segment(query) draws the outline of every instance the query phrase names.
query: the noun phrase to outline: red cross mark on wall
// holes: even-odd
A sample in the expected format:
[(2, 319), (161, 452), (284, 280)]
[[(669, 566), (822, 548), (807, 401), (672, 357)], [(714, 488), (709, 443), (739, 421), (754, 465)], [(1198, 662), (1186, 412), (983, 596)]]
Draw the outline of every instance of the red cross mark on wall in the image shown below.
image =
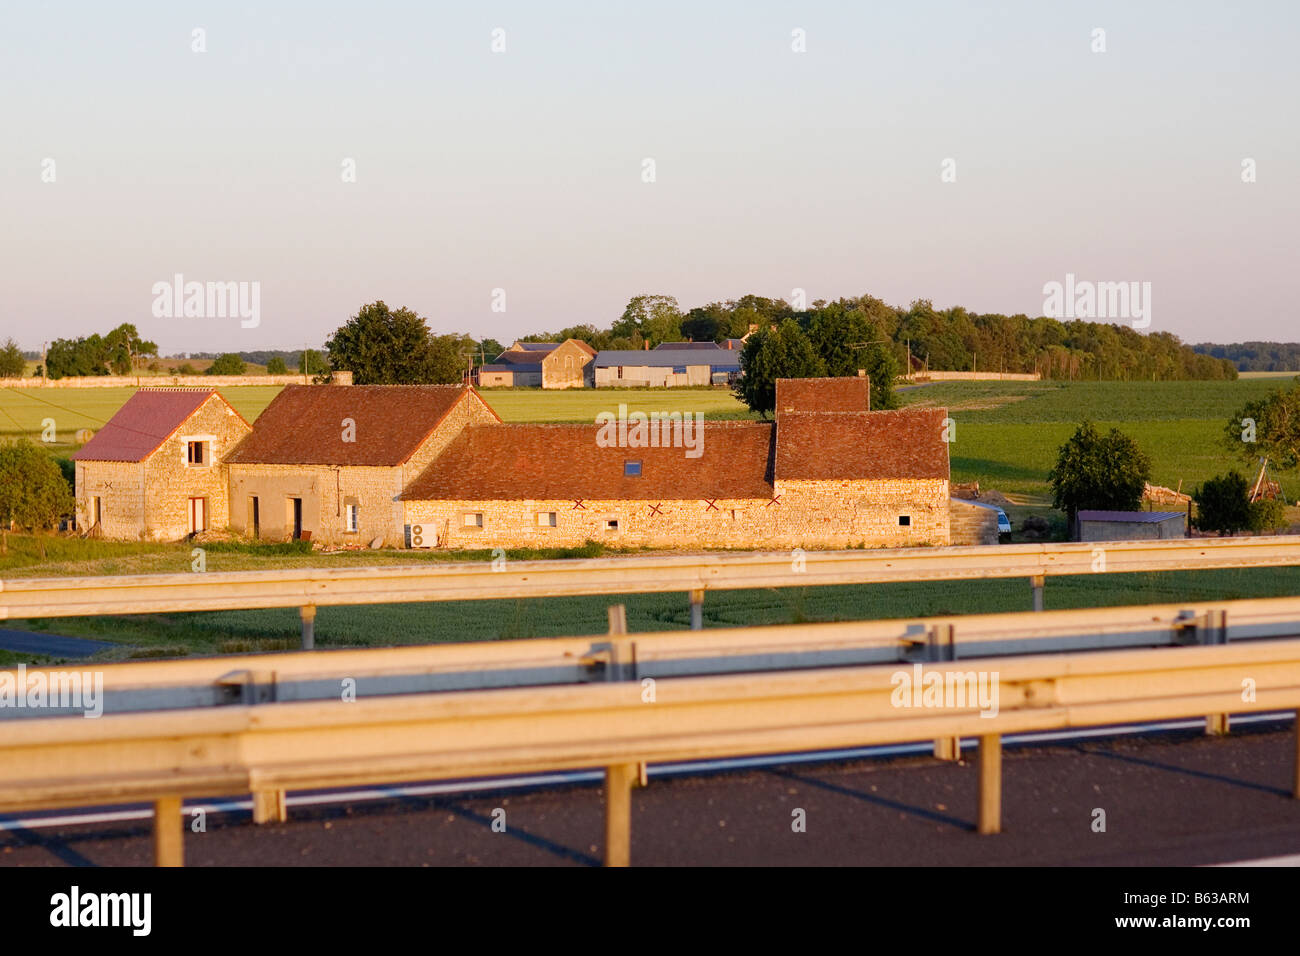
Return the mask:
[(571, 510), (585, 510), (585, 506), (582, 499), (576, 499)]
[(780, 495), (775, 495), (770, 501), (766, 503), (765, 507), (769, 507), (774, 504), (779, 506), (780, 502)]
[(720, 510), (716, 504), (716, 499), (704, 499), (707, 506), (705, 511), (712, 510)]
[(661, 510), (662, 502), (649, 506), (649, 516), (661, 515), (663, 514)]

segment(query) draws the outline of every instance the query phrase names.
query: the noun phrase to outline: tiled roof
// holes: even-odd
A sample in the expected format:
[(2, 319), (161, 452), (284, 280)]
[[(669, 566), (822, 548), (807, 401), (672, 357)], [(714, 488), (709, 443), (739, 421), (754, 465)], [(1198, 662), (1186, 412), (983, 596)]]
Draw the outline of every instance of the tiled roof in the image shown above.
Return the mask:
[(1148, 523), (1156, 523), (1173, 518), (1185, 518), (1184, 512), (1126, 511), (1091, 510), (1082, 510), (1077, 513), (1078, 520), (1083, 521)]
[(603, 350), (597, 353), (593, 362), (596, 367), (670, 367), (696, 365), (708, 365), (712, 367), (731, 368), (739, 368), (737, 353), (719, 349), (698, 355), (688, 354), (675, 354), (676, 350), (652, 350), (648, 351), (626, 350)]
[(518, 347), (517, 351), (550, 351), (556, 348), (561, 343), (549, 342), (521, 342), (517, 343)]
[(713, 342), (665, 342), (656, 346), (654, 350), (690, 350), (694, 351), (705, 350), (721, 350), (717, 343)]
[(522, 365), (530, 365), (540, 369), (540, 362), (558, 346), (549, 343), (546, 349), (533, 349), (525, 351), (515, 350), (508, 350), (500, 354), (495, 360), (495, 364)]
[(778, 379), (776, 383), (776, 412), (778, 416), (791, 412), (821, 411), (832, 412), (859, 412), (869, 410), (869, 380), (864, 377), (808, 378)]
[[(703, 454), (689, 459), (683, 447), (601, 447), (596, 440), (602, 426), (591, 424), (569, 425), (531, 424), (468, 426), (401, 496), (409, 500), (636, 499), (640, 500), (772, 498), (771, 467), (772, 424), (705, 421), (703, 428)], [(641, 461), (641, 477), (626, 477), (624, 465), (628, 461)]]
[[(227, 460), (235, 463), (394, 466), (407, 460), (460, 399), (469, 397), (473, 390), (459, 385), (421, 385), (309, 386), (291, 385), (285, 387), (255, 421), (252, 432)], [(344, 441), (345, 418), (355, 423), (355, 441)]]
[(593, 357), (597, 354), (595, 349), (583, 340), (574, 338), (566, 339), (561, 345), (572, 343), (581, 351), (588, 355), (589, 357)]
[(942, 407), (873, 412), (795, 412), (782, 414), (778, 419), (775, 464), (776, 479), (916, 479), (949, 477), (948, 443), (944, 441), (943, 423), (948, 413)]
[(142, 388), (136, 391), (109, 421), (93, 436), (91, 440), (71, 457), (75, 460), (137, 462), (145, 460), (165, 442), (208, 398), (218, 394), (214, 388)]

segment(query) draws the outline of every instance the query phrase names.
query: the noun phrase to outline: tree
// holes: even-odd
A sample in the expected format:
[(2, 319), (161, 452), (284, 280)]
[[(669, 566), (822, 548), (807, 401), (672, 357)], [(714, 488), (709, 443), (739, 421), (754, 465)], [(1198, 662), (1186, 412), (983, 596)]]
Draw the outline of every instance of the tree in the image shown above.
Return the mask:
[(1261, 498), (1251, 504), (1249, 530), (1256, 532), (1279, 533), (1286, 530), (1288, 526), (1285, 507), (1281, 501), (1273, 498)]
[(283, 358), (279, 356), (274, 356), (268, 360), (266, 367), (266, 373), (269, 375), (284, 375), (288, 374), (287, 366)]
[(899, 404), (892, 388), (899, 373), (899, 365), (893, 353), (893, 343), (855, 307), (847, 309), (836, 303), (814, 313), (808, 337), (824, 362), (828, 376), (855, 376), (859, 369), (865, 370), (870, 382), (870, 406), (877, 410), (895, 408)]
[(391, 311), (382, 300), (363, 307), (325, 343), (332, 369), (351, 369), (355, 384), (401, 384), (452, 383), (461, 381), (465, 361), (459, 356), (461, 336), (451, 336), (457, 342), (455, 362), (450, 361), (452, 351), (446, 343), (436, 343), (422, 317), (407, 308)]
[(237, 353), (223, 353), (215, 359), (206, 371), (207, 375), (224, 375), (237, 376), (244, 375), (246, 371), (246, 364)]
[(1264, 456), (1275, 469), (1286, 471), (1300, 466), (1300, 379), (1296, 384), (1287, 390), (1275, 390), (1266, 396), (1246, 403), (1226, 424), (1224, 435), (1229, 448), (1245, 461), (1253, 461)]
[(1085, 420), (1070, 439), (1060, 447), (1056, 464), (1047, 476), (1054, 492), (1054, 507), (1064, 509), (1073, 528), (1078, 511), (1090, 509), (1113, 510), (1136, 510), (1140, 504), (1151, 469), (1150, 461), (1132, 438), (1113, 428), (1102, 437), (1090, 421)]
[(1192, 498), (1196, 505), (1195, 526), (1202, 530), (1231, 535), (1250, 527), (1252, 515), (1248, 483), (1244, 476), (1235, 469), (1224, 475), (1220, 475), (1206, 481), (1192, 492)]
[(328, 364), (319, 351), (311, 349), (304, 349), (296, 358), (296, 369), (298, 373), (313, 376), (325, 374), (329, 368)]
[[(32, 533), (56, 529), (61, 519), (74, 514), (76, 506), (73, 492), (59, 467), (48, 453), (27, 439), (0, 444), (0, 528), (7, 532), (12, 525)], [(40, 549), (44, 557), (44, 541)]]
[(671, 341), (679, 341), (682, 335), (681, 326), (683, 315), (674, 297), (660, 294), (645, 294), (632, 297), (620, 318), (612, 325), (611, 334), (616, 338), (629, 338), (637, 334), (654, 344)]
[(750, 336), (742, 352), (741, 360), (742, 374), (734, 389), (736, 396), (752, 410), (764, 415), (774, 410), (776, 380), (780, 378), (820, 377), (826, 374), (825, 364), (795, 320), (786, 318), (775, 331), (761, 329)]
[(722, 311), (721, 305), (716, 303), (709, 306), (693, 308), (687, 314), (680, 324), (680, 331), (687, 339), (697, 342), (716, 341), (723, 325), (718, 313)]
[(109, 350), (102, 336), (95, 334), (87, 337), (72, 339), (57, 339), (50, 343), (47, 353), (47, 370), (49, 379), (58, 379), (70, 376), (108, 375)]
[(111, 331), (103, 340), (111, 370), (117, 375), (129, 375), (148, 356), (157, 357), (158, 349), (156, 343), (141, 339), (135, 325), (124, 323)]
[(0, 349), (0, 378), (12, 378), (21, 377), (25, 369), (25, 359), (21, 350), (13, 339), (9, 337)]

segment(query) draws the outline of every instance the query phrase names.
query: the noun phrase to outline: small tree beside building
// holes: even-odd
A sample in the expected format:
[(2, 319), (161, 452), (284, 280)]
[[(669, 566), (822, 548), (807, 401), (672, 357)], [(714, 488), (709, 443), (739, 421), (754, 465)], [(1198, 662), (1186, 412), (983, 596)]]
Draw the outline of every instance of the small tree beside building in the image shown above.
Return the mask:
[(1105, 435), (1100, 434), (1090, 421), (1084, 421), (1069, 440), (1060, 447), (1056, 464), (1048, 475), (1054, 497), (1054, 507), (1065, 510), (1072, 532), (1077, 528), (1077, 513), (1082, 510), (1132, 511), (1138, 509), (1151, 471), (1150, 461), (1132, 438), (1113, 428)]

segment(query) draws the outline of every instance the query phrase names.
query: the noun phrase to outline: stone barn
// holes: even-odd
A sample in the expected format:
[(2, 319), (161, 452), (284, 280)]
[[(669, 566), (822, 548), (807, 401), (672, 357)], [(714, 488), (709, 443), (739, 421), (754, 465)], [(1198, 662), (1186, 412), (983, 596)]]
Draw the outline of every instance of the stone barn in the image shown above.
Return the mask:
[(74, 456), (78, 528), (114, 539), (177, 540), (193, 533), (225, 527), (229, 520), (225, 455), (250, 433), (250, 425), (212, 388), (141, 388)]
[(943, 437), (944, 409), (868, 412), (866, 378), (780, 381), (776, 423), (676, 420), (655, 422), (657, 430), (633, 423), (613, 442), (601, 425), (469, 424), (402, 494), (408, 546), (465, 548), (573, 546), (592, 540), (623, 546), (684, 547), (812, 547), (948, 545), (948, 449)]
[(249, 536), (274, 540), (307, 539), (334, 544), (366, 544), (377, 539), (392, 546), (402, 544), (402, 492), (467, 424), (499, 425), (501, 421), (472, 388), (457, 385), (374, 386), (286, 386), (256, 420), (251, 436), (229, 456), (230, 527)]

